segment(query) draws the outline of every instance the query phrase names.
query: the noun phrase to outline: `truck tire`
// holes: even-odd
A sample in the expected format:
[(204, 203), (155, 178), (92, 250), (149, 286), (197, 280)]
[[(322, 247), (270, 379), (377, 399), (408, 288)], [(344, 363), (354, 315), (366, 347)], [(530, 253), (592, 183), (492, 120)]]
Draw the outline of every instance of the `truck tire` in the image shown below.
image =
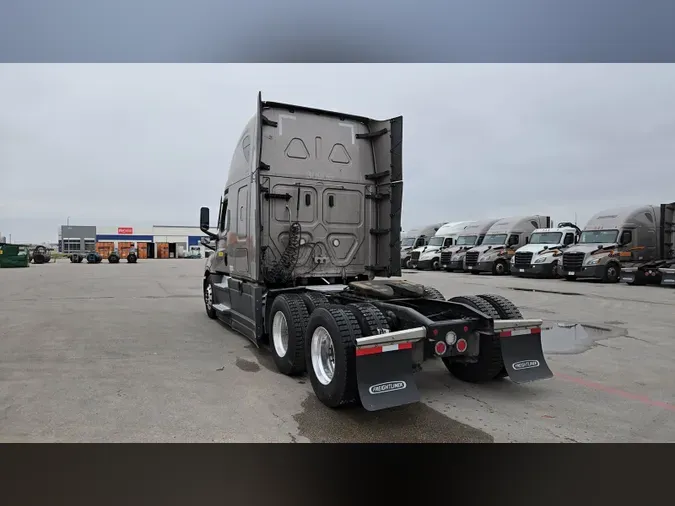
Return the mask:
[(308, 291), (300, 294), (300, 296), (305, 304), (307, 310), (310, 315), (316, 308), (320, 307), (324, 307), (329, 305), (329, 301), (327, 297), (322, 293), (313, 291)]
[(309, 314), (302, 298), (297, 294), (287, 293), (277, 296), (273, 301), (270, 312), (270, 349), (275, 363), (280, 373), (290, 376), (305, 373), (305, 334), (307, 327)]
[(494, 262), (492, 270), (492, 274), (494, 275), (498, 275), (499, 276), (507, 274), (509, 271), (509, 267), (507, 262), (503, 260), (498, 260)]
[[(477, 296), (491, 304), (497, 313), (499, 318), (506, 319), (520, 319), (524, 317), (516, 305), (506, 298), (502, 296), (494, 294), (482, 294)], [(504, 365), (496, 378), (502, 378), (508, 376), (508, 373)], [(501, 354), (501, 347), (500, 352)]]
[(359, 324), (360, 329), (363, 336), (371, 336), (389, 332), (390, 329), (387, 321), (385, 317), (377, 307), (370, 303), (352, 303), (344, 306), (352, 312)]
[(522, 319), (523, 315), (514, 303), (502, 296), (494, 294), (482, 294), (477, 296), (486, 301), (494, 308), (498, 315), (498, 318), (505, 319)]
[(431, 268), (432, 270), (436, 271), (440, 270), (441, 266), (440, 263), (440, 259), (439, 257), (432, 259)]
[(553, 279), (557, 279), (561, 276), (560, 275), (558, 268), (558, 261), (554, 261), (552, 265), (552, 271), (551, 275)]
[(410, 261), (411, 261), (411, 257), (405, 257), (401, 263), (404, 268), (409, 269), (411, 268)]
[(207, 316), (211, 319), (216, 319), (216, 312), (213, 306), (213, 284), (210, 274), (205, 279), (203, 283), (203, 291), (205, 306)]
[(602, 280), (603, 282), (608, 283), (617, 283), (620, 278), (620, 266), (614, 262), (610, 262), (606, 267)]
[(438, 290), (432, 287), (430, 287), (424, 286), (423, 298), (427, 299), (440, 300), (445, 300), (445, 299), (442, 293)]
[[(504, 368), (499, 337), (494, 335), (481, 335), (480, 340), (480, 348), (477, 362), (473, 363), (463, 363), (453, 362), (448, 358), (441, 359), (452, 375), (465, 382), (476, 383), (489, 381), (500, 376)], [(476, 296), (461, 296), (448, 299), (449, 301), (461, 303), (477, 309), (492, 318), (499, 318), (499, 314), (493, 305), (483, 298)]]
[(331, 307), (329, 308), (317, 308), (310, 317), (305, 337), (307, 344), (305, 350), (305, 360), (311, 384), (318, 399), (326, 406), (334, 408), (357, 402), (359, 398), (356, 371), (356, 364), (355, 345), (356, 339), (362, 336), (359, 324), (352, 311), (344, 307)]

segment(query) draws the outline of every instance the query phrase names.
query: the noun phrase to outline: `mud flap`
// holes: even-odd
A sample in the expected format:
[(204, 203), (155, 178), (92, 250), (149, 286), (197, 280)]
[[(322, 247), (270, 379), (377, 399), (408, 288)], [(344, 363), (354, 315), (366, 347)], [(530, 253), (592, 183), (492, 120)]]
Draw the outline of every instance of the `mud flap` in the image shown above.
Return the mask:
[(413, 374), (412, 348), (371, 354), (356, 355), (356, 369), (359, 394), (363, 407), (369, 411), (376, 411), (393, 407), (419, 402), (420, 396)]
[(628, 269), (622, 269), (620, 273), (620, 281), (625, 282), (623, 283), (631, 284), (635, 282), (636, 278), (636, 274), (634, 269), (626, 270)]
[(540, 329), (524, 329), (522, 330), (504, 331), (500, 333), (500, 341), (503, 361), (509, 377), (514, 383), (524, 383), (551, 378), (553, 374), (545, 360), (542, 347)]

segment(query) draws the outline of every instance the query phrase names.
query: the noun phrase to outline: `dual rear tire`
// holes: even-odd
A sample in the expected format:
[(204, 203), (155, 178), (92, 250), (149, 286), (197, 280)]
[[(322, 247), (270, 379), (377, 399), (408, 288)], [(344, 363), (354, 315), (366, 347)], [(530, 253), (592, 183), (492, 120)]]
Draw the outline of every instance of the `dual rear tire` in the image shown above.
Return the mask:
[[(388, 322), (380, 310), (372, 304), (364, 303), (341, 305), (331, 304), (324, 294), (316, 292), (308, 292), (301, 294), (287, 293), (276, 296), (270, 308), (269, 323), (270, 350), (279, 372), (293, 377), (307, 372), (313, 389), (318, 399), (327, 406), (334, 408), (358, 402), (359, 398), (357, 382), (355, 345), (358, 338), (390, 331)], [(475, 363), (463, 363), (444, 358), (443, 362), (451, 373), (460, 380), (472, 383), (480, 383), (507, 376), (502, 357), (500, 338), (494, 335), (481, 335), (479, 355)], [(520, 311), (507, 299), (498, 295), (484, 294), (483, 295), (454, 297), (449, 301), (461, 303), (476, 309), (493, 319), (515, 319), (522, 318)], [(442, 294), (433, 288), (426, 287), (424, 298), (444, 300)]]
[(325, 295), (315, 292), (307, 292), (302, 294), (282, 294), (275, 298), (270, 309), (270, 350), (279, 372), (286, 375), (293, 376), (307, 372), (315, 394), (322, 403), (333, 408), (354, 403), (359, 400), (356, 378), (356, 359), (355, 352), (356, 338), (390, 331), (386, 319), (374, 305), (367, 303), (340, 305), (330, 304)]
[[(447, 358), (443, 358), (443, 362), (452, 375), (463, 381), (474, 383), (480, 383), (507, 376), (507, 372), (502, 359), (501, 345), (499, 336), (483, 334), (480, 338), (479, 354), (476, 362), (466, 363), (452, 361)], [(453, 297), (450, 301), (464, 304), (480, 311), (489, 317), (495, 319), (517, 319), (522, 318), (522, 314), (514, 304), (504, 297), (493, 294), (484, 294), (476, 296), (467, 296)]]

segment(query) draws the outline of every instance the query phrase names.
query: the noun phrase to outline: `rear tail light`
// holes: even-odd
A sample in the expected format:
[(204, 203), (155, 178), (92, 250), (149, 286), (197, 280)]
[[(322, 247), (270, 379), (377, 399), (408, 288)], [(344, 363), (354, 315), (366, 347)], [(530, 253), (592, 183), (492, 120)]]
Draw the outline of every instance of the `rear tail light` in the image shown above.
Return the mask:
[(464, 339), (459, 339), (457, 342), (456, 347), (457, 351), (461, 353), (465, 352), (467, 348), (467, 341)]
[(441, 341), (440, 341), (435, 344), (434, 350), (435, 348), (435, 353), (440, 356), (441, 355), (445, 354), (447, 347), (445, 343)]

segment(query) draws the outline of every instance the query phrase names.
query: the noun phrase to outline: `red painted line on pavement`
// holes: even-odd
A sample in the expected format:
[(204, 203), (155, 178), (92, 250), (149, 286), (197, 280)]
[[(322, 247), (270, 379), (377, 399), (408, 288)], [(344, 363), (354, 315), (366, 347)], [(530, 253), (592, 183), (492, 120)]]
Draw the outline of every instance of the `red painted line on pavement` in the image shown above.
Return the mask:
[(664, 402), (651, 399), (645, 396), (624, 391), (598, 383), (579, 378), (558, 373), (554, 373), (554, 377), (592, 389), (608, 393), (630, 400), (636, 401), (650, 406), (657, 407), (670, 411), (675, 412), (675, 405)]

